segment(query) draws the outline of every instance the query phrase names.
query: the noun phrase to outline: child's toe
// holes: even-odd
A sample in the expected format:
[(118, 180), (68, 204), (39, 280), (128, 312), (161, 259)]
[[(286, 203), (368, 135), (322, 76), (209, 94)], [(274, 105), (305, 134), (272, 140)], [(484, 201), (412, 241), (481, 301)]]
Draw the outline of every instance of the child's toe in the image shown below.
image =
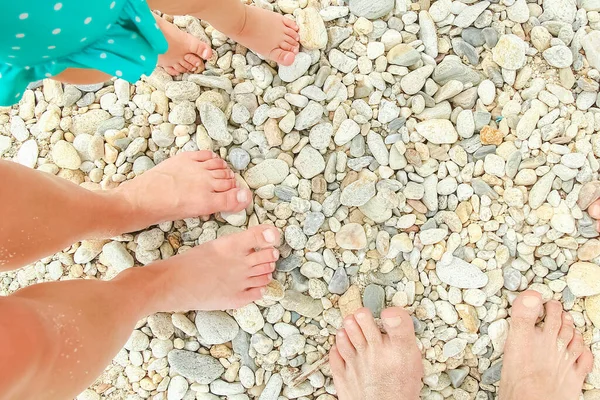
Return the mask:
[(289, 28), (293, 29), (294, 31), (298, 31), (299, 29), (298, 24), (297, 26), (296, 22), (289, 18), (284, 17), (283, 20), (284, 25)]

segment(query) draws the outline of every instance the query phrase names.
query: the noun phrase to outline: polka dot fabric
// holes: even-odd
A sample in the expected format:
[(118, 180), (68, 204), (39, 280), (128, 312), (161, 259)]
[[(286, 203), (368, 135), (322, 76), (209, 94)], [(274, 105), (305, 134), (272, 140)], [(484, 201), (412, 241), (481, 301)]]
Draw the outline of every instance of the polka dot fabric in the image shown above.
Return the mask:
[(168, 45), (145, 0), (97, 0), (86, 2), (75, 0), (50, 1), (46, 0), (15, 0), (4, 3), (0, 20), (0, 106), (11, 106), (19, 101), (29, 83), (57, 75), (68, 68), (95, 69), (135, 83), (143, 74), (149, 75), (156, 66), (158, 55), (167, 52)]

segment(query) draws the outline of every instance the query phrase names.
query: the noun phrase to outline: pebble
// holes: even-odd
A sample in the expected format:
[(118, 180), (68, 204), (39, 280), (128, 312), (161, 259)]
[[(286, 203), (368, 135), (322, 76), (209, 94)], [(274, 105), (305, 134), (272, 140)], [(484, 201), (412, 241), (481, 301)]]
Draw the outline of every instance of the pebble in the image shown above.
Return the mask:
[(202, 340), (206, 343), (210, 345), (227, 343), (231, 341), (237, 336), (239, 328), (238, 325), (234, 319), (226, 313), (221, 311), (196, 311), (195, 326)]
[(352, 250), (357, 250), (362, 249), (367, 246), (367, 241), (365, 232), (363, 228), (360, 224), (354, 223), (350, 223), (341, 227), (339, 231), (335, 235), (335, 239), (337, 244), (343, 249)]
[(571, 292), (577, 297), (593, 296), (600, 294), (600, 270), (600, 266), (589, 262), (576, 262), (570, 266), (566, 279), (567, 284)]
[(210, 356), (196, 353), (190, 351), (174, 349), (168, 353), (168, 361), (172, 371), (199, 384), (209, 384), (217, 379), (226, 370), (217, 360)]
[(363, 17), (374, 20), (382, 17), (388, 14), (393, 8), (395, 3), (394, 0), (349, 0), (349, 4), (350, 12), (356, 16)]
[(311, 179), (321, 173), (325, 170), (325, 161), (319, 151), (310, 146), (305, 146), (300, 152), (294, 161), (294, 165), (303, 178), (307, 179)]
[(458, 134), (453, 124), (449, 120), (434, 119), (426, 121), (418, 123), (415, 127), (416, 131), (428, 141), (435, 144), (454, 144), (458, 139)]
[(383, 288), (379, 285), (371, 284), (366, 287), (363, 296), (363, 300), (364, 306), (370, 310), (375, 318), (379, 318), (384, 306), (385, 298), (385, 292)]
[(311, 57), (307, 53), (301, 52), (297, 54), (293, 64), (289, 66), (279, 66), (278, 74), (282, 81), (287, 82), (292, 82), (296, 80), (305, 74), (308, 70), (311, 64)]
[(246, 182), (250, 188), (255, 189), (271, 184), (280, 184), (288, 176), (289, 172), (288, 164), (284, 161), (279, 159), (267, 159), (256, 165), (248, 170), (247, 171), (244, 177)]
[(464, 289), (477, 288), (483, 288), (488, 282), (488, 277), (477, 267), (459, 258), (447, 254), (437, 263), (436, 272), (440, 280), (448, 285)]
[(571, 51), (567, 46), (562, 45), (558, 45), (550, 48), (544, 51), (543, 54), (544, 59), (552, 66), (556, 68), (566, 68), (571, 66), (573, 62), (573, 57)]
[(132, 255), (128, 252), (125, 246), (120, 242), (113, 241), (108, 243), (103, 246), (100, 261), (109, 267), (113, 268), (116, 272), (120, 272), (128, 268), (133, 267), (134, 263), (134, 259)]
[(507, 70), (517, 70), (523, 67), (526, 62), (526, 56), (527, 44), (519, 37), (513, 34), (501, 35), (498, 42), (492, 51), (493, 59), (498, 65)]
[(231, 164), (236, 170), (240, 171), (246, 169), (249, 164), (251, 160), (249, 153), (245, 150), (241, 148), (232, 148), (229, 153), (229, 160)]

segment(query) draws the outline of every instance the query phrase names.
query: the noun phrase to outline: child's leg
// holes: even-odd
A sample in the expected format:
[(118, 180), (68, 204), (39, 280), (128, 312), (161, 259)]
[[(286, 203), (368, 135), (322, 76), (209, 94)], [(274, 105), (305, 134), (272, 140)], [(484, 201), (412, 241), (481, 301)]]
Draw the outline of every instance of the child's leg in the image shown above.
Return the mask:
[(299, 47), (298, 27), (294, 21), (279, 14), (255, 7), (246, 6), (239, 0), (148, 0), (149, 5), (153, 8), (170, 14), (179, 15), (189, 14), (207, 21), (216, 29), (245, 46), (262, 55), (283, 65), (289, 65), (293, 62)]

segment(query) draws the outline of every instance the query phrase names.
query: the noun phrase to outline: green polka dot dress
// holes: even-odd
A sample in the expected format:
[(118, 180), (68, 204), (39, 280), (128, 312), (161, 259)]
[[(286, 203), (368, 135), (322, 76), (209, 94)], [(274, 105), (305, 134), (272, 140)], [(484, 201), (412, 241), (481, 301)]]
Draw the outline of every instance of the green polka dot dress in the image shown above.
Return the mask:
[(149, 75), (156, 66), (158, 55), (167, 52), (168, 45), (145, 0), (95, 0), (91, 1), (69, 0), (11, 0), (3, 3), (3, 8), (0, 14), (0, 96), (0, 106), (11, 106), (19, 101), (29, 83), (56, 75), (68, 68), (95, 69), (132, 82), (137, 81), (143, 73)]

